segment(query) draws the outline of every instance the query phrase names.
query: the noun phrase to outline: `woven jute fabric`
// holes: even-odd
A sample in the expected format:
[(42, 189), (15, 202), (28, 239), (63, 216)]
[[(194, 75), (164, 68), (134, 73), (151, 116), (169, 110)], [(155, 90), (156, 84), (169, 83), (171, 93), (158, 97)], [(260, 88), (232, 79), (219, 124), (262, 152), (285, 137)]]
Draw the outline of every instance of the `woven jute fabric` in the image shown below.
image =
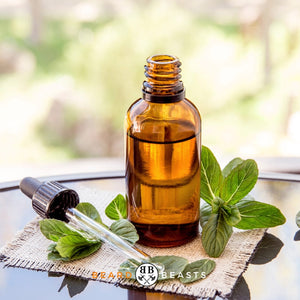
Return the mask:
[[(51, 241), (47, 240), (41, 233), (39, 229), (39, 216), (25, 226), (22, 232), (18, 233), (13, 241), (9, 243), (0, 249), (0, 259), (4, 264), (5, 267), (17, 267), (35, 270), (56, 272), (76, 276), (81, 278), (102, 281), (112, 283), (123, 286), (132, 286), (143, 288), (137, 281), (127, 279), (116, 278), (119, 265), (128, 258), (107, 244), (103, 244), (100, 250), (88, 257), (77, 261), (69, 262), (55, 262), (47, 260), (47, 248)], [(252, 231), (234, 232), (223, 254), (218, 258), (214, 259), (216, 263), (216, 268), (206, 279), (190, 284), (183, 284), (176, 279), (158, 282), (154, 285), (146, 288), (152, 290), (206, 298), (218, 295), (225, 297), (231, 294), (233, 288), (237, 280), (245, 270), (250, 259), (257, 245), (264, 235), (265, 230), (250, 230)], [(162, 255), (176, 255), (186, 258), (191, 262), (201, 259), (208, 258), (202, 246), (200, 236), (199, 236), (191, 242), (182, 246), (170, 248), (154, 248), (138, 246), (151, 256)], [(112, 222), (104, 214), (105, 206), (118, 194), (94, 189), (83, 188), (78, 190), (79, 195), (82, 202), (90, 202), (99, 210), (104, 223), (109, 224)], [(99, 273), (104, 271), (106, 276), (99, 276), (93, 279), (93, 272)], [(116, 277), (109, 276), (111, 272)]]

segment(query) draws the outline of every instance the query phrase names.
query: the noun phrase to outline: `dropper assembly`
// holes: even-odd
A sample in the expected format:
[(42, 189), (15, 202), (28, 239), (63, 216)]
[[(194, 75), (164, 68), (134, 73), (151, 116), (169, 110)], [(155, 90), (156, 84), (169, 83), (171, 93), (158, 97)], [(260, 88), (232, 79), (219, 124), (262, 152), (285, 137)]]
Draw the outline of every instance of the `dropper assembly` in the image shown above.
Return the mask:
[[(127, 242), (101, 224), (93, 220), (75, 208), (79, 202), (79, 197), (77, 192), (64, 186), (57, 182), (43, 182), (31, 177), (25, 177), (20, 183), (20, 188), (23, 193), (32, 199), (32, 208), (43, 218), (52, 218), (68, 222), (85, 231), (89, 234), (98, 239), (109, 244), (130, 258), (135, 260), (140, 263), (144, 263), (149, 262), (150, 256), (136, 247), (131, 245)], [(159, 271), (163, 268), (159, 265), (156, 265)]]

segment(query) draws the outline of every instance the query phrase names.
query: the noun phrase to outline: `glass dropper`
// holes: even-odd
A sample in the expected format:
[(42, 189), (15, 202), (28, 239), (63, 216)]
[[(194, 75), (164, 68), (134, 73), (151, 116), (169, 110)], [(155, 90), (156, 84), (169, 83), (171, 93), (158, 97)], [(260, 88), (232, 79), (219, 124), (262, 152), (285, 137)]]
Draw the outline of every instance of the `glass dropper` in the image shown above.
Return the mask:
[(109, 244), (115, 248), (115, 249), (120, 251), (130, 258), (135, 260), (140, 263), (144, 263), (149, 261), (150, 257), (149, 255), (145, 253), (141, 250), (136, 247), (131, 245), (127, 242), (101, 224), (93, 220), (74, 208), (69, 208), (66, 212), (66, 216), (70, 223), (83, 230), (92, 236), (100, 240)]
[[(20, 183), (20, 188), (23, 193), (32, 199), (32, 205), (34, 210), (43, 218), (51, 218), (69, 222), (78, 228), (83, 230), (90, 235), (100, 240), (109, 244), (119, 251), (126, 255), (128, 258), (136, 260), (139, 263), (148, 263), (151, 257), (141, 250), (124, 240), (104, 226), (85, 215), (75, 208), (79, 202), (79, 197), (76, 191), (68, 188), (55, 181), (47, 182), (43, 182), (31, 177), (25, 177)], [(159, 272), (163, 271), (163, 266), (159, 264), (151, 263), (156, 266)]]

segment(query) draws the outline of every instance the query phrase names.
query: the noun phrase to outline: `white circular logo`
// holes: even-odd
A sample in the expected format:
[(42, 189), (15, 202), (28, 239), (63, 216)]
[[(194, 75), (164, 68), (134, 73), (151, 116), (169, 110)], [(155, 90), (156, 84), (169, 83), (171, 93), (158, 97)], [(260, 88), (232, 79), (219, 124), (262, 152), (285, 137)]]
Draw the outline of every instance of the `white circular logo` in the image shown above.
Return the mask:
[(141, 264), (136, 270), (135, 276), (136, 276), (137, 281), (141, 284), (145, 286), (149, 286), (152, 285), (157, 282), (158, 278), (158, 270), (153, 264), (147, 263), (143, 263), (145, 264)]

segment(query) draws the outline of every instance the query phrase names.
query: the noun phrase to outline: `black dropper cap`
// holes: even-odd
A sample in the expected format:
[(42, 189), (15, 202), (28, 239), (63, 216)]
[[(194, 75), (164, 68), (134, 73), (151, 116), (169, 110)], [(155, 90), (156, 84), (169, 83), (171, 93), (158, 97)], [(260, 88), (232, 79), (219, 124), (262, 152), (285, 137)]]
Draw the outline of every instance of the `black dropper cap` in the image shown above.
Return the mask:
[(20, 188), (23, 193), (32, 199), (32, 206), (35, 211), (43, 218), (51, 218), (58, 219), (64, 221), (68, 221), (65, 214), (68, 208), (76, 207), (79, 202), (79, 197), (77, 192), (64, 186), (59, 183), (54, 181), (48, 182), (43, 182), (43, 183), (36, 179), (31, 177), (25, 177), (20, 183)]

